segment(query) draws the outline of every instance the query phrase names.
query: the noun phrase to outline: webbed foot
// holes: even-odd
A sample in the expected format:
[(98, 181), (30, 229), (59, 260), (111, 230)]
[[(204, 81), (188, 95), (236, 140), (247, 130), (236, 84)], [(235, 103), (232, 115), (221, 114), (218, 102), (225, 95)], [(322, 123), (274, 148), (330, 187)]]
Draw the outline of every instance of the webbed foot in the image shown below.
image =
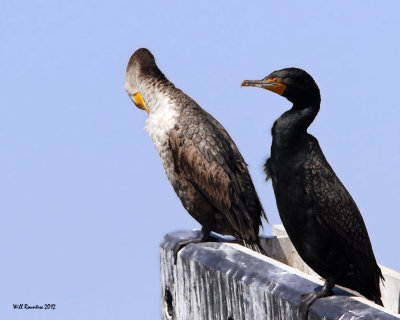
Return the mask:
[(208, 241), (208, 240), (210, 237), (210, 233), (211, 232), (202, 230), (199, 236), (187, 239), (180, 240), (180, 241), (176, 243), (172, 250), (172, 251), (174, 255), (174, 265), (176, 265), (178, 252), (182, 249), (187, 245), (193, 243), (199, 243)]
[(335, 281), (331, 278), (326, 280), (323, 288), (319, 291), (301, 295), (302, 298), (299, 307), (299, 319), (303, 320), (307, 320), (308, 318), (308, 311), (310, 307), (317, 299), (329, 296), (332, 294), (332, 289), (335, 285)]

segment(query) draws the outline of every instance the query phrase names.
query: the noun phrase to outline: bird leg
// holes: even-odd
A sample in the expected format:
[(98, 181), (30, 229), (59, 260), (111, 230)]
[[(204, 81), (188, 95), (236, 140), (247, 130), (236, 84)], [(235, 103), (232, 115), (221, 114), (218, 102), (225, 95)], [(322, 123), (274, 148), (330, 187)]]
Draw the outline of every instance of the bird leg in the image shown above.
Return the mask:
[(314, 292), (308, 294), (304, 294), (302, 295), (302, 299), (299, 308), (299, 318), (302, 319), (307, 320), (308, 318), (308, 311), (310, 307), (315, 301), (316, 300), (323, 297), (326, 297), (332, 294), (332, 290), (335, 285), (335, 279), (331, 277), (326, 279), (324, 285), (320, 291)]
[(199, 243), (208, 241), (210, 237), (210, 230), (206, 229), (203, 227), (199, 236), (187, 239), (179, 240), (181, 241), (177, 242), (172, 250), (174, 255), (174, 265), (176, 265), (178, 252), (182, 249), (187, 245), (193, 243)]

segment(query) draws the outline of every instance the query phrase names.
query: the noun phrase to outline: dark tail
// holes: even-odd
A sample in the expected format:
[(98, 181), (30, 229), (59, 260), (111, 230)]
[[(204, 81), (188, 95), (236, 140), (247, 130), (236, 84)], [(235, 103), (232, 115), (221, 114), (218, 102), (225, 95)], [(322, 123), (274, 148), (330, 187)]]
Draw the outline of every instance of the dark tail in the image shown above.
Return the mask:
[(381, 299), (379, 298), (381, 297), (373, 297), (372, 300), (377, 304), (383, 307), (383, 304)]

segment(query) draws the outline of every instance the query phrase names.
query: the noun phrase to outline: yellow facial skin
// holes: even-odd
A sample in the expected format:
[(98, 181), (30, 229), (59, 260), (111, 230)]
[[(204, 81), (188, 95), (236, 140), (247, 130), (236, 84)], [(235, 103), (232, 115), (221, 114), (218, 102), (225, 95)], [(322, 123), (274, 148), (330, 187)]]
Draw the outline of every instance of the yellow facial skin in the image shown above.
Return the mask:
[(280, 95), (282, 95), (286, 88), (286, 85), (282, 84), (280, 79), (277, 79), (277, 77), (273, 77), (275, 78), (270, 78), (266, 80), (271, 86), (268, 86), (264, 88), (266, 89), (276, 93)]
[(150, 113), (140, 93), (141, 92), (138, 92), (134, 94), (134, 99), (133, 101), (137, 107), (143, 110), (147, 110), (146, 111), (149, 115)]

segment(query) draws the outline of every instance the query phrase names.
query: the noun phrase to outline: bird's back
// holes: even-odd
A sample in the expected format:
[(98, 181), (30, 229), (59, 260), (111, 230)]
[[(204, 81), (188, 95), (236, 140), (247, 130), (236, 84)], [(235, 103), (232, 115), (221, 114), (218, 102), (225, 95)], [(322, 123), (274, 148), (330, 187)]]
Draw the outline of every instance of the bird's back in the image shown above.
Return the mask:
[[(196, 187), (223, 215), (227, 219), (223, 219), (234, 229), (234, 233), (240, 233), (240, 238), (258, 242), (258, 231), (261, 224), (261, 218), (265, 216), (262, 206), (255, 189), (246, 164), (236, 145), (228, 133), (218, 121), (203, 109), (192, 99), (179, 90), (172, 99), (180, 106), (180, 114), (177, 125), (172, 129), (170, 134), (174, 139), (173, 144), (181, 146), (182, 151), (186, 148), (185, 156), (178, 159), (176, 165), (185, 171), (186, 178), (190, 180)], [(216, 228), (221, 230), (230, 226), (226, 225)], [(191, 154), (190, 160), (186, 157)]]
[(338, 276), (337, 283), (360, 292), (369, 299), (380, 298), (379, 280), (383, 276), (376, 262), (365, 224), (356, 204), (327, 161), (317, 141), (312, 135), (307, 134), (298, 140), (292, 149), (286, 153), (280, 150), (272, 148), (271, 158), (267, 163), (273, 183), (280, 215), (291, 239), (299, 254), (308, 265), (324, 278), (334, 275), (341, 267), (344, 273)]
[(379, 285), (380, 278), (383, 278), (379, 267), (376, 262), (367, 229), (361, 214), (355, 202), (345, 187), (341, 182), (327, 161), (316, 139), (309, 134), (309, 141), (310, 151), (308, 159), (305, 165), (306, 187), (306, 192), (313, 201), (313, 206), (319, 221), (325, 230), (330, 234), (337, 245), (338, 255), (343, 255), (348, 259), (349, 266), (345, 273), (338, 280), (338, 284), (351, 288), (358, 291), (370, 299), (381, 296)]

